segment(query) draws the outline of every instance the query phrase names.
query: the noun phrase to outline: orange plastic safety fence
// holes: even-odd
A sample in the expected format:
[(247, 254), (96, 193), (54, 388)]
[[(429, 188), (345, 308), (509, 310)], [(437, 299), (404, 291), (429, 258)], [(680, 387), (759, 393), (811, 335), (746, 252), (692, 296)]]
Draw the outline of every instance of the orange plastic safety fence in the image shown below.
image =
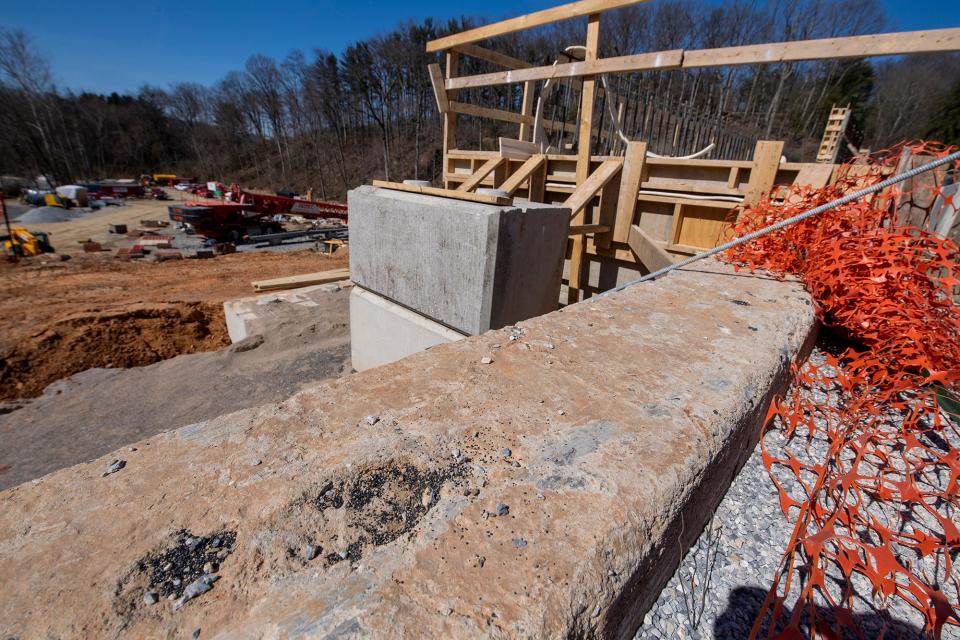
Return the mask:
[[(782, 512), (795, 525), (782, 562), (750, 637), (858, 637), (861, 633), (853, 627), (854, 603), (865, 596), (882, 610), (898, 599), (923, 614), (925, 633), (940, 639), (944, 625), (960, 625), (960, 567), (955, 566), (960, 554), (960, 431), (941, 405), (944, 397), (960, 397), (960, 313), (954, 299), (960, 289), (960, 253), (955, 242), (910, 225), (924, 225), (936, 196), (943, 198), (941, 172), (817, 216), (729, 251), (725, 258), (737, 265), (801, 276), (815, 303), (820, 321), (844, 334), (855, 347), (794, 369), (794, 380), (786, 397), (773, 401), (760, 443), (764, 463), (779, 492)], [(933, 143), (915, 143), (858, 159), (838, 169), (836, 182), (822, 189), (791, 187), (781, 203), (771, 198), (740, 214), (730, 231), (738, 237), (887, 178), (898, 166), (952, 151)]]

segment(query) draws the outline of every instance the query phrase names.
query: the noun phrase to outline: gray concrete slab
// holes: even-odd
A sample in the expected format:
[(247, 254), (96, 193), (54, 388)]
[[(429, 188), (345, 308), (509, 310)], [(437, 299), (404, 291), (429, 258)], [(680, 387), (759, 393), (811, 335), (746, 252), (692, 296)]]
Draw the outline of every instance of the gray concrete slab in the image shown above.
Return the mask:
[(476, 335), (557, 309), (563, 255), (569, 226), (569, 210), (552, 205), (524, 203), (513, 206), (496, 206), (363, 186), (349, 192), (350, 222), (350, 277), (361, 286), (465, 334)]
[(463, 339), (464, 335), (360, 287), (354, 287), (350, 300), (351, 362), (355, 371), (363, 371), (396, 361), (434, 346)]

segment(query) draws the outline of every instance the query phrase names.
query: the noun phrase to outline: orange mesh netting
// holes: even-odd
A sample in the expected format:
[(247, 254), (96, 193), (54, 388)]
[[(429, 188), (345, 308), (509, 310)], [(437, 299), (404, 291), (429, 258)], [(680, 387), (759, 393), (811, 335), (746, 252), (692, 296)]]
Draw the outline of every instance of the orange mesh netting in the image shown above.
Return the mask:
[[(922, 613), (925, 633), (940, 639), (945, 625), (960, 626), (960, 557), (960, 432), (952, 414), (960, 391), (960, 315), (954, 300), (960, 288), (960, 253), (955, 242), (901, 222), (923, 225), (943, 179), (929, 172), (902, 185), (806, 220), (726, 252), (726, 259), (738, 265), (800, 276), (813, 297), (819, 319), (854, 345), (795, 369), (790, 391), (772, 404), (760, 442), (764, 465), (778, 490), (783, 514), (795, 525), (781, 564), (750, 637), (862, 637), (853, 623), (855, 607), (866, 605), (880, 611), (905, 605)], [(821, 189), (791, 187), (782, 203), (770, 198), (741, 213), (731, 230), (738, 237), (888, 178), (908, 150), (914, 158), (942, 157), (951, 151), (933, 143), (904, 145), (842, 166), (835, 183)], [(897, 635), (894, 626), (882, 623), (886, 637)]]

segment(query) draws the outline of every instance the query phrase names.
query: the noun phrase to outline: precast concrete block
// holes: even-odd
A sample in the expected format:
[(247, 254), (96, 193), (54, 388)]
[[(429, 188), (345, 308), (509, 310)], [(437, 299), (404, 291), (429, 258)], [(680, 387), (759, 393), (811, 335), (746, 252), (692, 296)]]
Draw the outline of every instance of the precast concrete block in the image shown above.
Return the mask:
[(569, 229), (570, 209), (554, 205), (524, 202), (506, 206), (491, 205), (372, 187), (363, 185), (347, 194), (350, 211), (350, 268), (352, 280), (366, 289), (468, 335), (476, 335), (556, 310), (564, 255)]

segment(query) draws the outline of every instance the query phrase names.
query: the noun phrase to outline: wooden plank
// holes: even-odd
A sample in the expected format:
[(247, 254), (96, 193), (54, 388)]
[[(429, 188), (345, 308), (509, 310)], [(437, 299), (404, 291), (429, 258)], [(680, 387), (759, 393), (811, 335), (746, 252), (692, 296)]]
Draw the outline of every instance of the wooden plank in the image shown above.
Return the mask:
[(524, 116), (521, 114), (510, 111), (480, 106), (478, 105), (456, 101), (450, 101), (448, 107), (450, 111), (457, 113), (518, 124), (533, 122), (533, 116)]
[(960, 51), (960, 28), (934, 30), (775, 43), (689, 51), (675, 50), (613, 57), (590, 61), (567, 63), (454, 78), (448, 77), (446, 87), (450, 89), (500, 85), (552, 78), (578, 77), (599, 74), (675, 68), (698, 68), (752, 64), (764, 64), (793, 61), (895, 55), (914, 53)]
[(744, 195), (744, 204), (749, 205), (758, 203), (763, 194), (772, 190), (779, 167), (784, 145), (783, 141), (765, 141), (761, 140), (756, 143), (750, 177)]
[(836, 165), (832, 164), (816, 163), (805, 163), (798, 173), (793, 183), (799, 185), (806, 185), (815, 188), (821, 188), (829, 184), (831, 178)]
[[(534, 100), (534, 82), (524, 82), (521, 114), (533, 118)], [(533, 137), (533, 131), (532, 129), (533, 119), (529, 123), (525, 121), (521, 122), (519, 137), (520, 141), (532, 141)]]
[(612, 231), (616, 216), (619, 199), (621, 180), (609, 180), (602, 188), (600, 192), (600, 201), (598, 223), (607, 227), (607, 230), (597, 233), (596, 238), (599, 245), (603, 247), (609, 247), (611, 241)]
[[(457, 120), (457, 114), (449, 111), (443, 113), (443, 168), (445, 173), (447, 170), (448, 155), (449, 151), (456, 148)], [(459, 53), (452, 51), (445, 54), (446, 74), (447, 79), (452, 78), (458, 75), (459, 65)], [(447, 96), (448, 100), (457, 98), (458, 91), (448, 91)], [(444, 186), (450, 186), (446, 182)]]
[(504, 191), (510, 196), (539, 169), (546, 163), (546, 156), (539, 154), (530, 157), (525, 161), (523, 165), (502, 183), (499, 188)]
[(727, 187), (732, 190), (736, 189), (739, 183), (739, 174), (740, 170), (739, 167), (731, 167), (729, 176), (728, 178)]
[(508, 159), (521, 160), (526, 160), (532, 156), (539, 154), (540, 149), (540, 145), (515, 139), (500, 137), (498, 139), (499, 151), (499, 155)]
[(679, 240), (682, 228), (683, 208), (683, 203), (677, 201), (674, 205), (674, 210), (671, 223), (671, 229), (669, 234), (670, 244), (676, 244)]
[(556, 22), (616, 9), (641, 3), (649, 0), (581, 0), (574, 2), (486, 25), (427, 42), (426, 52), (436, 52), (457, 46)]
[(704, 200), (689, 198), (685, 198), (681, 193), (676, 196), (647, 194), (641, 190), (638, 196), (639, 201), (660, 202), (660, 203), (675, 204), (679, 203), (686, 205), (724, 209), (728, 210), (737, 207), (741, 203), (732, 201), (720, 200)]
[(878, 34), (775, 43), (689, 51), (685, 51), (682, 67), (686, 68), (724, 66), (809, 60), (896, 55), (914, 53), (955, 51), (960, 50), (960, 28)]
[(493, 172), (508, 159), (501, 157), (496, 157), (488, 160), (468, 179), (456, 188), (457, 192), (469, 192), (474, 190), (489, 174)]
[(651, 272), (655, 271), (670, 265), (673, 263), (671, 256), (636, 225), (631, 225), (629, 230), (628, 243), (631, 249), (641, 263)]
[(621, 159), (613, 157), (606, 160), (596, 169), (582, 185), (578, 186), (562, 205), (565, 207), (569, 207), (573, 216), (580, 212), (589, 204), (604, 185), (614, 177), (621, 168)]
[(523, 69), (480, 74), (458, 78), (448, 78), (446, 85), (448, 89), (460, 89), (516, 83), (554, 78), (580, 77), (599, 74), (646, 70), (679, 68), (683, 60), (683, 49), (662, 52), (637, 54), (609, 58), (589, 60)]
[(517, 69), (534, 67), (534, 65), (505, 54), (470, 43), (465, 43), (452, 48), (462, 54), (486, 61), (510, 69)]
[(346, 280), (350, 277), (348, 267), (332, 270), (250, 282), (255, 292), (272, 291), (297, 288)]
[(627, 146), (622, 174), (620, 191), (612, 237), (613, 242), (627, 242), (630, 234), (630, 227), (634, 220), (638, 194), (642, 180), (647, 148), (646, 142), (630, 142)]
[(502, 205), (508, 205), (512, 203), (512, 199), (505, 197), (493, 195), (480, 194), (455, 190), (432, 187), (426, 187), (386, 181), (380, 180), (373, 180), (372, 184), (377, 187), (401, 191), (441, 197), (445, 197), (454, 199), (487, 204)]
[(584, 224), (580, 225), (571, 225), (569, 229), (569, 236), (582, 235), (593, 233), (598, 233), (610, 231), (609, 225), (597, 224)]
[[(565, 206), (570, 206), (572, 215), (571, 226), (582, 224), (585, 218), (584, 208), (593, 199), (594, 195), (614, 174), (620, 167), (619, 162), (615, 167), (611, 165), (602, 166), (597, 169), (597, 178), (591, 183), (592, 176), (590, 170), (594, 104), (596, 81), (593, 76), (586, 76), (582, 83), (576, 171), (577, 190), (565, 201)], [(567, 304), (579, 301), (579, 289), (584, 263), (584, 239), (580, 235), (572, 237), (567, 296)], [(589, 14), (584, 55), (585, 62), (596, 61), (598, 54), (600, 23), (600, 13)], [(580, 199), (576, 198), (580, 191)], [(609, 177), (603, 178), (609, 172)]]
[(438, 109), (441, 114), (445, 114), (448, 110), (448, 103), (447, 92), (445, 88), (441, 69), (437, 63), (431, 63), (428, 68), (431, 83)]
[(547, 162), (544, 162), (538, 169), (533, 172), (528, 182), (528, 200), (532, 202), (545, 202), (546, 178)]

